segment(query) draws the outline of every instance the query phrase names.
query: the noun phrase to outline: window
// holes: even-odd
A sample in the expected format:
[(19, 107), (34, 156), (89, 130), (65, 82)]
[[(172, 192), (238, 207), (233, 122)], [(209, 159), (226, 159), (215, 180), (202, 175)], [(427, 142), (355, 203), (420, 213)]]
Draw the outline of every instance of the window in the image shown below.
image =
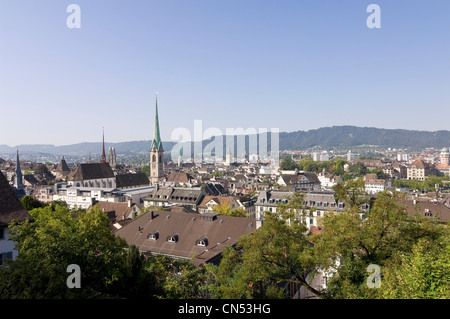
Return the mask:
[(157, 240), (159, 237), (159, 232), (155, 231), (157, 232), (150, 233), (147, 238), (151, 240)]
[(202, 237), (196, 241), (196, 245), (200, 247), (206, 247), (208, 244), (208, 238), (204, 236), (205, 237)]
[(310, 218), (310, 225), (313, 225), (314, 221), (313, 218)]
[(0, 228), (0, 240), (6, 239), (4, 237), (4, 228)]
[(178, 242), (178, 234), (173, 234), (167, 237), (167, 242), (174, 243)]
[(0, 266), (4, 265), (6, 264), (6, 260), (8, 259), (12, 259), (12, 251), (8, 252), (0, 254)]

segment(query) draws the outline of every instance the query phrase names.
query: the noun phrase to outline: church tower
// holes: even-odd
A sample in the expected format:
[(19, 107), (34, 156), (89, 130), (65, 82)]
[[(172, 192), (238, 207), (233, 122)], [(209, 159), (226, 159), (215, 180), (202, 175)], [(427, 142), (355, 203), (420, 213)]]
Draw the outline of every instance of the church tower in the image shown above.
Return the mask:
[(105, 165), (106, 161), (105, 147), (104, 138), (104, 127), (103, 129), (103, 135), (102, 150), (102, 154), (100, 160), (100, 162), (104, 163)]
[(150, 152), (150, 180), (152, 185), (156, 185), (161, 177), (163, 177), (163, 149), (162, 142), (160, 137), (159, 122), (158, 117), (157, 94), (156, 95), (156, 104), (154, 134)]
[(22, 190), (23, 188), (23, 178), (21, 170), (19, 156), (18, 149), (17, 149), (16, 168), (14, 180), (14, 187), (18, 190)]

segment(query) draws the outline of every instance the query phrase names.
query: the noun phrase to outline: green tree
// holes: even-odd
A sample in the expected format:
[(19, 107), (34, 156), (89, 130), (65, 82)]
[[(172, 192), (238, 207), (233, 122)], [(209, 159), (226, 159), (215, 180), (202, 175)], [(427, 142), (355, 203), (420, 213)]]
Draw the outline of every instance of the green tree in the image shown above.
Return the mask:
[(364, 164), (360, 162), (358, 162), (349, 166), (348, 171), (353, 177), (361, 177), (365, 175), (368, 171)]
[(298, 163), (297, 163), (293, 160), (291, 156), (286, 156), (280, 163), (280, 169), (283, 170), (293, 170), (297, 168), (298, 169), (299, 167)]
[(439, 240), (433, 241), (427, 238), (419, 241), (414, 245), (410, 253), (398, 256), (392, 263), (386, 265), (383, 269), (382, 289), (380, 291), (381, 298), (396, 299), (450, 299), (450, 238), (448, 230)]
[(147, 164), (147, 165), (142, 166), (141, 168), (141, 172), (147, 175), (147, 177), (150, 177), (150, 165)]
[(41, 202), (36, 199), (32, 196), (30, 195), (26, 195), (19, 199), (24, 207), (27, 211), (30, 211), (34, 209), (35, 208), (40, 208), (45, 206), (44, 203)]
[(224, 175), (224, 173), (216, 171), (215, 171), (211, 173), (211, 176), (214, 177), (223, 177)]
[(303, 205), (304, 195), (297, 193), (286, 203), (280, 204), (277, 213), (265, 212), (263, 225), (257, 231), (250, 235), (244, 235), (239, 239), (236, 249), (228, 248), (223, 253), (223, 259), (218, 267), (209, 266), (209, 270), (214, 274), (214, 281), (210, 290), (215, 298), (285, 298), (282, 287), (291, 282), (301, 284), (319, 296), (325, 296), (309, 284), (309, 280), (316, 270), (312, 252), (312, 246), (307, 237), (306, 233), (307, 229), (303, 221), (304, 206)]
[[(8, 267), (0, 271), (0, 295), (4, 298), (68, 298), (87, 297), (97, 292), (112, 293), (118, 294), (118, 283), (124, 276), (125, 252), (126, 242), (115, 235), (109, 229), (109, 220), (103, 212), (96, 208), (92, 209), (88, 212), (81, 210), (71, 212), (66, 208), (58, 205), (35, 209), (30, 212), (35, 222), (27, 222), (20, 224), (11, 224), (12, 233), (11, 238), (16, 244), (19, 254), (17, 260), (10, 262)], [(81, 289), (74, 288), (69, 289), (66, 282), (68, 276), (67, 267), (72, 264), (79, 265), (81, 272)]]
[(194, 266), (189, 260), (174, 259), (161, 255), (150, 258), (144, 265), (143, 270), (144, 274), (149, 278), (153, 288), (151, 292), (151, 297), (159, 299), (184, 299), (205, 298), (208, 294), (206, 290), (210, 275), (206, 270), (206, 268)]
[(346, 161), (338, 158), (339, 159), (335, 159), (333, 164), (330, 168), (330, 172), (335, 175), (341, 176), (342, 177), (345, 173), (344, 166), (346, 163)]
[(374, 168), (370, 170), (369, 173), (374, 174), (376, 174), (378, 179), (385, 179), (387, 178), (386, 174), (380, 169), (378, 168)]
[(244, 208), (240, 207), (236, 209), (232, 209), (230, 205), (226, 203), (222, 202), (213, 208), (212, 212), (215, 213), (222, 215), (228, 216), (241, 217), (247, 217), (247, 213)]
[(369, 204), (370, 197), (365, 190), (365, 186), (364, 182), (362, 178), (355, 180), (348, 180), (342, 183), (339, 183), (332, 187), (335, 192), (335, 196), (336, 200), (344, 202), (347, 208), (354, 209), (356, 208), (357, 212), (361, 210), (363, 204)]
[(405, 207), (403, 204), (404, 194), (384, 192), (379, 195), (366, 219), (361, 219), (357, 207), (347, 209), (345, 213), (329, 213), (325, 215), (322, 221), (325, 232), (313, 238), (315, 250), (315, 261), (325, 269), (333, 269), (337, 271), (328, 284), (328, 294), (334, 298), (378, 298), (380, 291), (376, 289), (370, 289), (367, 285), (367, 267), (372, 264), (376, 264), (382, 268), (391, 263), (399, 256), (410, 253), (412, 247), (422, 239), (437, 240), (445, 231), (445, 227), (422, 216), (417, 216), (413, 218), (407, 216)]

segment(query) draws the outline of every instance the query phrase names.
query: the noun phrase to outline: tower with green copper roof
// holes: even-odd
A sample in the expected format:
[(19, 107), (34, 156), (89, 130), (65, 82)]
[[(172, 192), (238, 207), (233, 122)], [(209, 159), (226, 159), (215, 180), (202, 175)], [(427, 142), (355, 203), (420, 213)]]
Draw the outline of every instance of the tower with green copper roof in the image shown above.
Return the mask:
[(164, 176), (163, 171), (163, 148), (161, 139), (160, 135), (158, 114), (157, 93), (156, 94), (155, 120), (154, 129), (154, 134), (151, 146), (150, 155), (150, 180), (152, 185), (156, 185), (160, 178)]

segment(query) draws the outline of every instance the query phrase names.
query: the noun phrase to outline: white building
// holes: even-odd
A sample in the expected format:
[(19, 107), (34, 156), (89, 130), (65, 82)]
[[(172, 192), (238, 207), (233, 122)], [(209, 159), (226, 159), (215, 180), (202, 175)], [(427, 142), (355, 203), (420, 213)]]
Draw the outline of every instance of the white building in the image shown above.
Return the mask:
[(320, 161), (320, 153), (318, 152), (313, 152), (312, 155), (313, 161)]
[(319, 157), (320, 161), (329, 161), (329, 155), (327, 151), (322, 151), (322, 152)]
[[(319, 220), (329, 211), (344, 211), (345, 207), (344, 203), (339, 202), (335, 199), (334, 192), (330, 191), (312, 192), (305, 193), (304, 206), (314, 208), (313, 211), (307, 211), (302, 220), (309, 229), (313, 226), (317, 227), (319, 224)], [(293, 196), (295, 192), (283, 191), (261, 191), (255, 204), (256, 219), (259, 221), (264, 221), (264, 213), (265, 211), (277, 213), (280, 204), (287, 204), (289, 201), (289, 197)]]
[(72, 209), (76, 207), (78, 208), (87, 209), (92, 206), (98, 201), (115, 202), (126, 202), (127, 198), (125, 194), (121, 191), (117, 189), (113, 188), (100, 188), (80, 187), (76, 187), (69, 185), (65, 183), (60, 183), (55, 185), (55, 190), (53, 196), (53, 200), (60, 200), (66, 202), (69, 208)]
[(319, 180), (322, 188), (325, 189), (330, 189), (334, 186), (343, 181), (343, 179), (339, 176), (334, 175), (330, 173), (323, 171), (317, 175), (317, 177)]
[(405, 153), (398, 153), (397, 156), (397, 161), (401, 162), (401, 161), (405, 162), (409, 162), (409, 155)]
[(377, 174), (367, 174), (365, 177), (364, 181), (365, 185), (365, 191), (370, 194), (376, 194), (384, 191), (392, 187), (392, 184), (390, 180), (384, 179), (378, 179), (376, 175)]
[(329, 155), (327, 151), (321, 151), (323, 152), (316, 151), (312, 153), (313, 161), (329, 161)]
[(347, 161), (350, 162), (354, 161), (355, 157), (355, 154), (352, 153), (350, 149), (347, 154)]

